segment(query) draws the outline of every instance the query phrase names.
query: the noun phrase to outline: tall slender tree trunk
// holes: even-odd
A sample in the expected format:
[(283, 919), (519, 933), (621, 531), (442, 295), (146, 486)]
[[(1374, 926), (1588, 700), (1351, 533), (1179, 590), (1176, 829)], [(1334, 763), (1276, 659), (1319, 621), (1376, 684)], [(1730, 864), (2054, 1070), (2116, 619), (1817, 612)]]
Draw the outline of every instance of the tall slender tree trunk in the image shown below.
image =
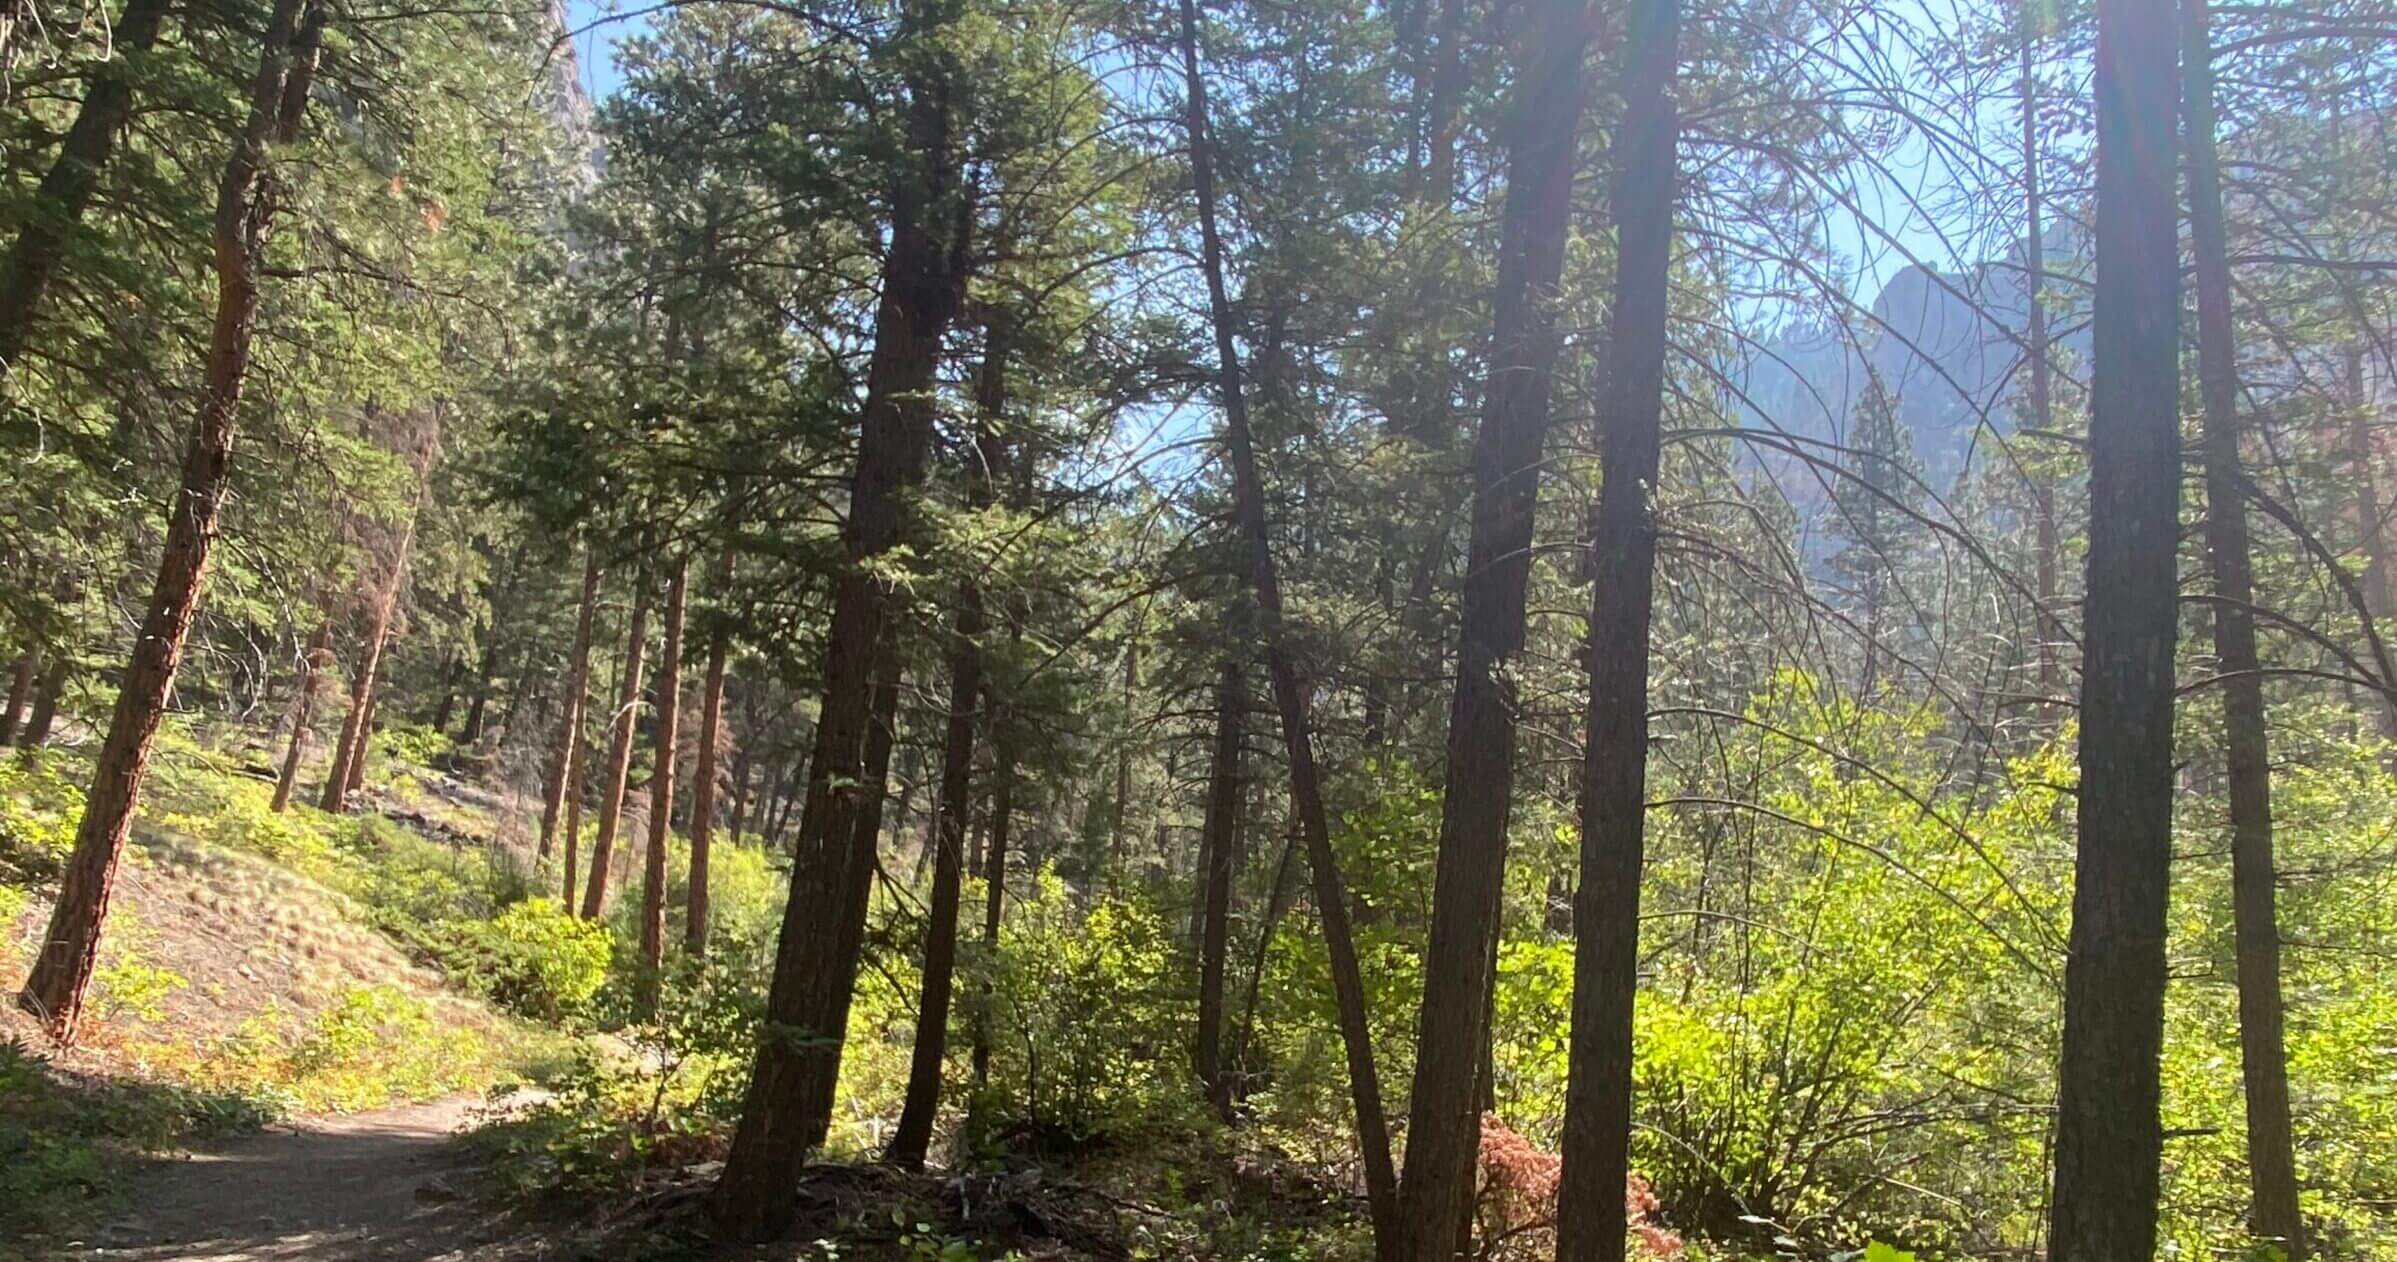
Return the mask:
[[(981, 941), (986, 957), (996, 955), (1003, 921), (1005, 882), (1008, 864), (1015, 775), (1015, 743), (1005, 729), (1006, 713), (995, 695), (990, 698), (991, 734), (994, 757), (986, 862), (983, 870), (986, 886)], [(990, 986), (985, 978), (972, 1029), (971, 1066), (974, 1099), (980, 1099), (989, 1082), (993, 1033), (989, 1022)]]
[(2189, 207), (2198, 321), (2198, 362), (2207, 504), (2205, 534), (2214, 576), (2213, 639), (2224, 693), (2225, 737), (2232, 836), (2233, 913), (2243, 1081), (2254, 1234), (2282, 1249), (2286, 1262), (2301, 1262), (2303, 1243), (2284, 1041), (2269, 759), (2259, 654), (2254, 623), (2251, 545), (2244, 503), (2236, 339), (2231, 306), (2231, 279), (2216, 141), (2212, 54), (2207, 0), (2180, 0)]
[(636, 1002), (644, 1016), (654, 1013), (663, 966), (668, 851), (675, 786), (680, 705), (680, 683), (688, 556), (677, 556), (671, 570), (664, 614), (663, 642), (656, 685), (657, 720), (642, 894), (640, 947), (643, 967), (636, 984)]
[(1491, 368), (1473, 460), (1474, 492), (1431, 926), (1416, 1044), (1416, 1071), (1410, 1103), (1400, 1256), (1413, 1262), (1447, 1258), (1469, 1221), (1479, 1139), (1476, 1081), (1492, 981), (1488, 965), (1499, 915), (1510, 813), (1517, 702), (1509, 680), (1523, 644), (1533, 525), (1557, 348), (1554, 295), (1570, 227), (1571, 185), (1586, 94), (1585, 52), (1590, 24), (1585, 0), (1539, 0), (1530, 13), (1537, 28), (1515, 89), (1507, 139), (1507, 174)]
[(2166, 973), (2165, 937), (2171, 838), (2177, 532), (2179, 296), (2175, 183), (2178, 33), (2173, 0), (2098, 0), (2095, 280), (2090, 438), (2091, 485), (2085, 611), (2076, 877), (2066, 982), (2050, 1248), (2051, 1262), (2117, 1262), (2154, 1256), (2162, 1142), (2159, 1069)]
[(359, 733), (348, 768), (345, 796), (357, 794), (363, 788), (375, 719), (383, 696), (383, 690), (379, 687), (369, 693), (365, 701), (363, 716), (359, 724)]
[(24, 748), (33, 748), (42, 745), (49, 736), (72, 669), (72, 662), (63, 655), (54, 655), (36, 688), (31, 712), (17, 742)]
[[(709, 853), (714, 822), (718, 757), (728, 648), (727, 635), (721, 627), (709, 629), (709, 652), (702, 691), (690, 814), (691, 851), (686, 904), (686, 946), (694, 956), (705, 953), (709, 905)], [(730, 545), (725, 546), (716, 569), (716, 588), (720, 594), (729, 590), (733, 573), (734, 555)], [(728, 832), (738, 834), (738, 786)]]
[(12, 675), (4, 712), (0, 712), (0, 744), (7, 744), (13, 739), (31, 696), (38, 668), (37, 654), (30, 648), (19, 655)]
[(745, 747), (736, 749), (731, 770), (731, 798), (726, 823), (726, 836), (729, 843), (738, 845), (744, 827), (749, 799), (749, 786), (752, 758), (750, 751)]
[(1242, 787), (1240, 767), (1248, 702), (1243, 667), (1237, 659), (1225, 660), (1217, 690), (1216, 728), (1208, 795), (1202, 827), (1201, 880), (1200, 975), (1193, 1068), (1209, 1102), (1227, 1122), (1232, 1116), (1232, 1084), (1222, 1058), (1225, 988), (1231, 890), (1236, 869), (1234, 841)]
[(1652, 598), (1658, 530), (1655, 512), (1660, 463), (1673, 213), (1678, 182), (1676, 80), (1680, 20), (1677, 0), (1632, 0), (1618, 71), (1626, 111), (1615, 135), (1612, 205), (1618, 244), (1602, 448), (1603, 480), (1592, 545), (1592, 607), (1586, 651), (1589, 678), (1581, 793), (1581, 872), (1576, 890), (1574, 987), (1557, 1240), (1558, 1262), (1622, 1262), (1628, 1227), (1626, 1200), (1633, 1085), (1633, 1027), (1644, 838)]
[(558, 823), (572, 789), (572, 774), (576, 767), (588, 692), (590, 653), (597, 598), (602, 575), (596, 552), (586, 543), (584, 568), (566, 689), (553, 746), (551, 770), (545, 792), (537, 855), (545, 860), (551, 852)]
[[(902, 1112), (886, 1150), (886, 1159), (904, 1169), (923, 1167), (939, 1107), (953, 993), (967, 823), (970, 812), (976, 724), (980, 721), (984, 670), (981, 637), (985, 629), (983, 595), (978, 583), (969, 577), (960, 582), (950, 661), (951, 684), (943, 740), (941, 775), (933, 825), (934, 872), (926, 919), (918, 1018)], [(1009, 460), (999, 435), (1003, 426), (1011, 332), (1006, 316), (994, 316), (987, 322), (983, 360), (976, 381), (978, 475), (969, 501), (973, 509), (986, 509), (994, 499), (994, 483)]]
[(301, 678), (294, 705), (291, 733), (270, 805), (272, 811), (279, 813), (288, 809), (304, 754), (317, 694), (320, 690), (324, 668), (330, 657), (330, 620), (321, 618), (304, 651)]
[(1326, 942), (1377, 1249), (1387, 1256), (1399, 1230), (1397, 1182), (1374, 1058), (1360, 968), (1355, 953), (1346, 894), (1336, 866), (1314, 750), (1305, 686), (1284, 633), (1284, 608), (1267, 525), (1262, 484), (1249, 425), (1246, 396), (1225, 278), (1196, 0), (1180, 0), (1188, 139), (1225, 423), (1225, 440), (1233, 475), (1233, 513), (1238, 529), (1244, 575), (1258, 606), (1268, 670), (1283, 731), (1294, 807), (1299, 816), (1314, 878), (1319, 917)]
[(69, 243), (96, 192), (118, 137), (132, 110), (133, 96), (129, 60), (146, 54), (155, 44), (172, 0), (128, 0), (109, 34), (116, 56), (96, 74), (49, 170), (36, 191), (34, 205), (0, 267), (0, 380), (4, 380), (22, 355), (49, 288), (67, 258)]
[(932, 435), (931, 391), (942, 339), (964, 298), (969, 216), (959, 148), (960, 70), (937, 36), (956, 16), (952, 0), (911, 0), (901, 8), (899, 42), (906, 54), (908, 160), (893, 173), (889, 238), (844, 543), (848, 563), (836, 581), (823, 675), (827, 682), (809, 765), (799, 844), (767, 1002), (767, 1028), (790, 1036), (760, 1038), (739, 1121), (717, 1189), (717, 1213), (728, 1235), (761, 1240), (780, 1230), (791, 1214), (790, 1187), (808, 1148), (820, 1142), (828, 1126), (879, 840), (860, 818), (879, 813), (883, 779), (865, 773), (880, 661), (896, 664), (889, 606), (895, 601), (867, 566), (900, 541), (906, 496), (922, 476)]
[[(275, 0), (266, 26), (260, 63), (252, 82), (248, 115), (219, 182), (214, 233), (217, 305), (195, 423), (187, 445), (181, 482), (171, 510), (160, 568), (107, 731), (95, 762), (94, 777), (47, 931), (17, 1001), (63, 1043), (77, 1032), (120, 857), (139, 797), (152, 739), (163, 716), (199, 600), (227, 486), (238, 407), (255, 326), (260, 268), (280, 189), (269, 163), (271, 145), (295, 138), (316, 60), (324, 10), (312, 2), (305, 22), (300, 19), (301, 0)], [(286, 106), (287, 90), (299, 103)]]
[(933, 882), (926, 914), (918, 1019), (903, 1107), (885, 1154), (887, 1160), (905, 1169), (920, 1169), (925, 1161), (939, 1105), (953, 987), (962, 881), (965, 821), (970, 804), (974, 736), (982, 685), (982, 656), (979, 641), (983, 620), (980, 589), (972, 581), (960, 584), (958, 613), (950, 662), (951, 684), (934, 833)]
[(319, 806), (324, 810), (335, 814), (345, 809), (347, 796), (362, 777), (372, 709), (394, 610), (405, 580), (416, 524), (413, 509), (391, 562), (389, 573), (374, 595), (356, 669), (353, 677), (351, 702)]
[(609, 720), (611, 734), (606, 782), (602, 794), (581, 914), (587, 919), (597, 919), (604, 906), (616, 838), (623, 814), (640, 701), (650, 596), (646, 575), (637, 575), (635, 602), (630, 624), (616, 703)]

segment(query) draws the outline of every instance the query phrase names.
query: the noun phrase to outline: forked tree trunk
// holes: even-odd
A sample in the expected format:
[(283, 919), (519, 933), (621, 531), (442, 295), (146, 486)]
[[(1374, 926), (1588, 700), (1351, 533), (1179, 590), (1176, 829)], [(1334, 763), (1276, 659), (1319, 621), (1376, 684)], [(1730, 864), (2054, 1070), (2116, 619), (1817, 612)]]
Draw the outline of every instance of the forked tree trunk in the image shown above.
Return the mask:
[[(566, 688), (555, 736), (538, 843), (538, 856), (546, 860), (552, 849), (558, 824), (570, 793), (581, 738), (583, 715), (588, 693), (591, 640), (601, 574), (596, 552), (586, 544), (586, 556)], [(574, 840), (570, 831), (568, 839), (570, 849)]]
[(664, 615), (663, 641), (656, 687), (657, 721), (642, 895), (640, 944), (642, 969), (636, 981), (636, 1003), (643, 1016), (654, 1014), (663, 964), (668, 850), (675, 785), (680, 704), (680, 680), (688, 557), (677, 557), (670, 576)]
[(1612, 204), (1618, 243), (1602, 457), (1603, 480), (1592, 545), (1592, 606), (1586, 654), (1590, 674), (1581, 791), (1581, 865), (1574, 916), (1576, 947), (1557, 1243), (1558, 1262), (1622, 1262), (1629, 1223), (1625, 1196), (1633, 1087), (1633, 1010), (1637, 986), (1639, 905), (1643, 865), (1652, 597), (1658, 529), (1655, 508), (1660, 461), (1678, 124), (1673, 91), (1678, 62), (1678, 0), (1633, 0), (1619, 60), (1625, 113), (1615, 135)]
[(1243, 574), (1259, 608), (1265, 653), (1289, 765), (1292, 804), (1300, 818), (1314, 880), (1319, 917), (1326, 942), (1369, 1203), (1378, 1248), (1387, 1256), (1399, 1232), (1396, 1176), (1375, 1063), (1361, 974), (1355, 953), (1346, 895), (1336, 864), (1314, 751), (1305, 684), (1284, 634), (1284, 609), (1271, 545), (1224, 273), (1196, 0), (1180, 0), (1181, 37), (1186, 96), (1185, 120), (1202, 242), (1202, 262), (1209, 298), (1227, 448), (1233, 475), (1233, 513), (1238, 528)]
[[(0, 269), (0, 379), (4, 379), (19, 360), (49, 288), (66, 259), (70, 238), (94, 197), (118, 137), (133, 108), (127, 53), (136, 58), (149, 51), (157, 39), (171, 0), (129, 0), (109, 34), (117, 54), (96, 75), (36, 193), (34, 205)], [(266, 116), (272, 124), (279, 101)], [(218, 210), (225, 209), (221, 191)]]
[(2225, 739), (2231, 824), (2234, 933), (2253, 1233), (2281, 1249), (2285, 1262), (2300, 1262), (2304, 1253), (2284, 1041), (2268, 742), (2254, 616), (2251, 547), (2244, 502), (2236, 338), (2231, 307), (2231, 279), (2215, 132), (2214, 79), (2207, 0), (2180, 0), (2188, 190), (2198, 325), (2199, 375), (2207, 504), (2205, 533), (2214, 576), (2213, 638), (2224, 697)]
[(294, 706), (291, 733), (270, 805), (272, 811), (279, 813), (288, 809), (304, 754), (317, 694), (321, 686), (323, 670), (330, 657), (330, 621), (321, 618), (304, 651), (301, 679)]
[(1208, 795), (1202, 827), (1200, 969), (1193, 1068), (1207, 1100), (1227, 1122), (1232, 1118), (1232, 1084), (1223, 1062), (1224, 1003), (1231, 889), (1236, 869), (1235, 838), (1242, 789), (1241, 758), (1246, 735), (1247, 693), (1243, 666), (1236, 658), (1223, 664), (1217, 692), (1216, 725)]
[[(721, 730), (728, 640), (721, 626), (710, 628), (708, 661), (703, 682), (690, 813), (691, 846), (686, 909), (686, 947), (695, 956), (705, 953), (709, 906), (709, 855), (715, 810), (718, 751)], [(715, 573), (718, 594), (728, 592), (733, 574), (733, 551), (728, 544), (722, 553)], [(737, 832), (737, 789), (731, 831)]]
[(359, 733), (348, 769), (345, 796), (354, 795), (363, 788), (374, 721), (383, 694), (379, 688), (367, 695), (362, 718), (359, 723)]
[(636, 578), (636, 599), (628, 633), (618, 694), (609, 722), (611, 731), (606, 780), (603, 790), (581, 914), (587, 919), (597, 919), (604, 906), (617, 832), (621, 822), (637, 725), (650, 598), (645, 574)]
[(1399, 1256), (1414, 1262), (1446, 1259), (1468, 1229), (1480, 1132), (1477, 1088), (1511, 809), (1517, 702), (1510, 680), (1523, 644), (1533, 527), (1557, 346), (1554, 299), (1570, 225), (1571, 187), (1586, 91), (1584, 56), (1590, 25), (1586, 0), (1539, 0), (1528, 15), (1536, 26), (1511, 103), (1492, 359), (1473, 459), (1473, 498), (1430, 934), (1417, 1032)]
[(942, 340), (964, 297), (969, 194), (963, 186), (959, 140), (960, 70), (934, 38), (956, 15), (952, 0), (911, 0), (901, 8), (899, 39), (908, 49), (907, 151), (915, 161), (899, 165), (891, 191), (890, 230), (844, 543), (847, 563), (837, 579), (825, 653), (825, 688), (810, 762), (791, 892), (780, 931), (765, 1020), (791, 1037), (760, 1039), (739, 1120), (716, 1193), (719, 1223), (735, 1239), (760, 1240), (778, 1232), (792, 1213), (791, 1185), (809, 1148), (827, 1131), (862, 942), (878, 830), (859, 825), (879, 812), (885, 781), (868, 766), (880, 682), (887, 674), (894, 708), (897, 658), (888, 607), (894, 600), (868, 566), (899, 542), (905, 497), (923, 475), (932, 432), (931, 392)]
[[(219, 183), (214, 234), (217, 304), (197, 412), (169, 522), (160, 568), (107, 731), (53, 913), (17, 1002), (63, 1043), (74, 1039), (121, 856), (141, 788), (152, 739), (167, 706), (182, 652), (199, 603), (227, 485), (238, 408), (255, 326), (261, 262), (278, 197), (277, 181), (268, 166), (270, 145), (295, 138), (314, 65), (324, 10), (312, 3), (306, 22), (299, 21), (301, 0), (276, 0), (266, 24), (261, 60), (251, 85), (248, 115)], [(287, 89), (299, 104), (286, 108)]]
[(2096, 68), (2095, 278), (2090, 433), (2090, 507), (2084, 625), (2076, 875), (2066, 977), (2050, 1241), (2051, 1262), (2115, 1262), (2154, 1256), (2162, 1137), (2159, 1107), (2173, 788), (2172, 741), (2179, 473), (2179, 288), (2176, 191), (2177, 29), (2173, 0), (2098, 0)]

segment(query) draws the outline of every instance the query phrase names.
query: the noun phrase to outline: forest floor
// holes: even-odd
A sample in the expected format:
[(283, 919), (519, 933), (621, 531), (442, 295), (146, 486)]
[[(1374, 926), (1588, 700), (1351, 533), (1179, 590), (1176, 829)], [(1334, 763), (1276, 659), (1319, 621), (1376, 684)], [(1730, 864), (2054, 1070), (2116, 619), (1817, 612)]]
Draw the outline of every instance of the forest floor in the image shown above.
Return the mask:
[(267, 1260), (342, 1262), (477, 1256), (495, 1224), (463, 1200), (456, 1181), (471, 1173), (467, 1156), (453, 1140), (487, 1111), (479, 1095), (460, 1094), (425, 1102), (268, 1128), (146, 1167), (133, 1176), (130, 1194), (135, 1211), (99, 1231), (86, 1257), (224, 1262)]

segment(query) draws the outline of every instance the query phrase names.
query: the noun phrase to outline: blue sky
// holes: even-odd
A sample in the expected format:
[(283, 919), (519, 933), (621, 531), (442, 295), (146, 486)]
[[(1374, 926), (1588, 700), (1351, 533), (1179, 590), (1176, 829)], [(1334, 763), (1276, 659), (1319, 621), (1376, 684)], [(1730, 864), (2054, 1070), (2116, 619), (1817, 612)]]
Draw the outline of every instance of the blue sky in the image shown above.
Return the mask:
[[(612, 47), (615, 40), (629, 34), (636, 34), (647, 27), (646, 16), (630, 16), (608, 21), (576, 36), (574, 43), (584, 88), (595, 101), (613, 92), (620, 81), (614, 65)], [(568, 29), (578, 31), (613, 14), (628, 12), (637, 13), (647, 5), (641, 0), (627, 4), (604, 0), (566, 0)]]

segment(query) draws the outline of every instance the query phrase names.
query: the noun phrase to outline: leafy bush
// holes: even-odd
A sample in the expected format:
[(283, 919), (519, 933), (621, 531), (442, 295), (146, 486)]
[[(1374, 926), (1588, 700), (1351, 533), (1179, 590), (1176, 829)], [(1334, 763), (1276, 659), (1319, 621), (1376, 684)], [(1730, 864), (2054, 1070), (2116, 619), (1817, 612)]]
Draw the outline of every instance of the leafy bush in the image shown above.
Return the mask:
[(26, 884), (54, 879), (71, 848), (84, 803), (83, 789), (68, 773), (77, 766), (57, 751), (37, 748), (0, 762), (0, 884)]
[(489, 920), (456, 920), (445, 923), (454, 945), (440, 952), (441, 967), (464, 985), (521, 1014), (547, 1021), (584, 1011), (606, 980), (612, 939), (607, 927), (579, 918), (554, 899), (536, 897), (514, 903)]
[(429, 1098), (488, 1081), (494, 1072), (490, 1045), (477, 1031), (437, 1022), (429, 1003), (392, 986), (353, 986), (294, 1031), (281, 1011), (271, 1007), (249, 1019), (229, 1034), (199, 1046), (160, 1043), (127, 1047), (129, 1056), (148, 1070), (208, 1090), (271, 1102), (276, 1110), (351, 1111), (380, 1107), (401, 1100)]

